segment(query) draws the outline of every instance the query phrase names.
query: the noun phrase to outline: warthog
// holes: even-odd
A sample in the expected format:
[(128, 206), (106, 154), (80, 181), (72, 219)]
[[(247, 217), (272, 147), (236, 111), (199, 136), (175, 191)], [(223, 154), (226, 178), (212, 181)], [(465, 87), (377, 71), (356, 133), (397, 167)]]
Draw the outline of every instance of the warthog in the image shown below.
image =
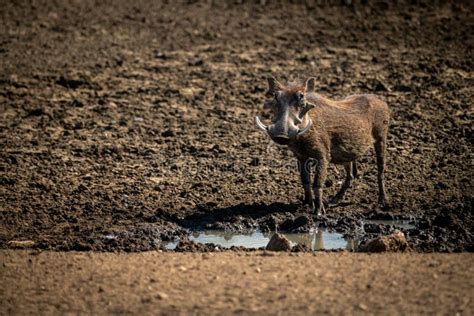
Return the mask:
[[(337, 204), (344, 196), (357, 174), (356, 161), (374, 144), (378, 170), (379, 205), (385, 206), (387, 202), (384, 179), (385, 154), (390, 114), (387, 104), (373, 95), (353, 95), (339, 101), (333, 101), (315, 93), (315, 78), (308, 79), (304, 86), (290, 85), (286, 87), (273, 78), (268, 78), (269, 92), (274, 98), (265, 102), (264, 107), (273, 111), (272, 125), (265, 126), (256, 116), (256, 125), (278, 144), (288, 146), (298, 160), (302, 184), (304, 188), (305, 202), (317, 216), (325, 212), (323, 201), (323, 187), (326, 179), (329, 162), (343, 165), (346, 172), (345, 181), (336, 195), (330, 200), (330, 204)], [(311, 188), (310, 169), (311, 161), (315, 162), (315, 174), (313, 188)]]

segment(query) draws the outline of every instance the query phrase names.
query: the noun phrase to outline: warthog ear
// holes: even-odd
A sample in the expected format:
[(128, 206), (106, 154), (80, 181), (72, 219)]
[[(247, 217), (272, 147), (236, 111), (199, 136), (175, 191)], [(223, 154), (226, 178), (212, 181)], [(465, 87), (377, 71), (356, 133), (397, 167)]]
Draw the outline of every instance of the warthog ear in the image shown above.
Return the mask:
[(305, 92), (314, 92), (315, 90), (315, 78), (310, 78), (308, 79), (307, 79), (305, 87)]
[(269, 87), (268, 93), (270, 94), (274, 94), (277, 91), (282, 90), (282, 85), (273, 77), (269, 77), (267, 78)]

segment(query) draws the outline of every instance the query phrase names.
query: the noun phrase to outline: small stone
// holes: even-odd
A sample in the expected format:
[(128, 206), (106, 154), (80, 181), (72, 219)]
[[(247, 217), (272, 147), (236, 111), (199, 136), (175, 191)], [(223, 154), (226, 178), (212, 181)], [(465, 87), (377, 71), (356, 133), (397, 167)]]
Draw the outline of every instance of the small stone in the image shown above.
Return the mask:
[(284, 235), (277, 233), (275, 233), (271, 238), (269, 242), (266, 247), (266, 250), (271, 251), (290, 251), (292, 247), (290, 242)]
[(8, 242), (8, 246), (12, 248), (30, 248), (34, 246), (35, 242), (31, 240), (23, 240), (21, 241), (17, 240), (13, 240)]
[(159, 51), (158, 50), (155, 54), (155, 58), (160, 59), (167, 59), (167, 57), (163, 52)]
[(365, 304), (361, 303), (358, 305), (359, 309), (360, 309), (364, 311), (366, 311), (368, 308)]
[(161, 300), (165, 300), (168, 299), (169, 296), (165, 293), (163, 292), (159, 292), (156, 294), (156, 298)]

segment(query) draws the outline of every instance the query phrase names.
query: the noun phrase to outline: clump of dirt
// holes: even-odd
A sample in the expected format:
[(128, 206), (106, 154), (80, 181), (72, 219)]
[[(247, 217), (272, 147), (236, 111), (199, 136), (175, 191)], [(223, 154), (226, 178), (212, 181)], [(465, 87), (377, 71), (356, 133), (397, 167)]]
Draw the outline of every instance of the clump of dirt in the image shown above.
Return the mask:
[(276, 234), (273, 234), (265, 248), (266, 250), (271, 251), (289, 251), (293, 248), (290, 242), (284, 235), (278, 233), (274, 233)]
[(178, 252), (213, 252), (218, 251), (220, 250), (219, 246), (218, 246), (214, 244), (208, 244), (196, 243), (192, 241), (186, 240), (180, 240), (175, 249), (174, 250)]
[[(472, 171), (472, 68), (474, 36), (470, 29), (473, 10), (471, 2), (445, 1), (439, 4), (400, 1), (396, 4), (310, 5), (303, 3), (211, 3), (202, 1), (135, 3), (120, 1), (110, 4), (83, 1), (75, 3), (5, 3), (2, 8), (0, 43), (0, 101), (2, 112), (0, 128), (0, 248), (8, 248), (11, 240), (32, 240), (35, 248), (60, 250), (139, 251), (160, 248), (163, 241), (186, 236), (186, 229), (208, 229), (306, 232), (317, 226), (329, 227), (349, 236), (360, 236), (364, 239), (391, 232), (393, 228), (363, 226), (366, 218), (415, 219), (416, 229), (404, 232), (409, 243), (418, 251), (464, 251), (473, 249), (472, 190), (474, 177)], [(262, 111), (266, 88), (266, 75), (292, 81), (315, 77), (318, 92), (334, 99), (357, 93), (375, 93), (389, 104), (392, 116), (388, 141), (386, 184), (391, 206), (383, 210), (377, 207), (377, 174), (373, 151), (359, 161), (359, 175), (344, 200), (336, 206), (326, 206), (327, 214), (316, 220), (301, 203), (302, 191), (295, 160), (286, 148), (274, 145), (254, 127), (253, 117), (258, 114), (266, 121), (270, 116)], [(343, 169), (332, 165), (325, 186), (325, 198), (335, 194), (343, 177)]]
[(393, 234), (385, 236), (380, 236), (369, 240), (365, 243), (359, 246), (358, 251), (363, 252), (370, 252), (374, 253), (381, 252), (404, 252), (410, 250), (409, 246), (404, 234), (399, 231), (395, 231)]
[(15, 249), (25, 249), (34, 247), (35, 243), (34, 241), (28, 240), (13, 240), (8, 242), (8, 247)]

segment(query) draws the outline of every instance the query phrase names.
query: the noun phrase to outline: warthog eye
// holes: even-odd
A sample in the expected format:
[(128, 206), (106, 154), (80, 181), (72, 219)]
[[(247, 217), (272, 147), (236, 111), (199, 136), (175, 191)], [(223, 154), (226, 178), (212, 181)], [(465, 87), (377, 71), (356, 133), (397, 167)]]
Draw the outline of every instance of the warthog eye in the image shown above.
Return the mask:
[(304, 100), (304, 94), (301, 92), (297, 92), (296, 94), (297, 104), (298, 106), (303, 107), (305, 105)]

